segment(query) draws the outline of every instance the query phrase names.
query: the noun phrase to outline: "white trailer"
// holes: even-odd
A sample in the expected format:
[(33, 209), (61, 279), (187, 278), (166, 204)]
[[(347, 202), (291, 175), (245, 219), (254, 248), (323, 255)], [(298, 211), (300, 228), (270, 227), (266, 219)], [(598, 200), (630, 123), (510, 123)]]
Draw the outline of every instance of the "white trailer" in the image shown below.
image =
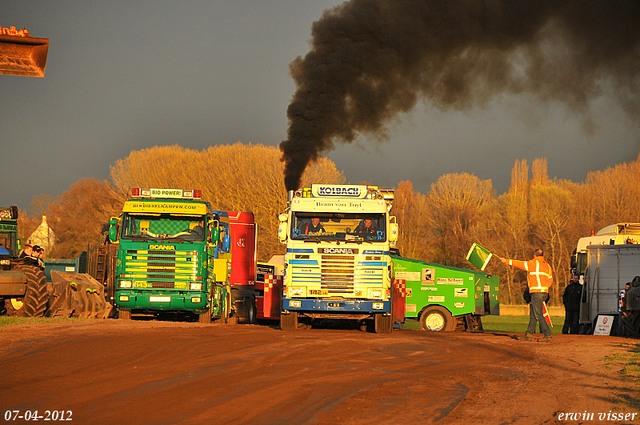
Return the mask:
[[(580, 314), (580, 324), (592, 329), (600, 315), (613, 316), (615, 320), (612, 330), (613, 335), (622, 335), (622, 299), (621, 295), (625, 289), (626, 283), (631, 282), (635, 276), (640, 276), (640, 245), (634, 244), (626, 244), (624, 245), (592, 245), (587, 247), (587, 261), (583, 280), (584, 284)], [(631, 334), (640, 333), (640, 329), (629, 329)], [(636, 315), (640, 314), (640, 311), (630, 312)]]

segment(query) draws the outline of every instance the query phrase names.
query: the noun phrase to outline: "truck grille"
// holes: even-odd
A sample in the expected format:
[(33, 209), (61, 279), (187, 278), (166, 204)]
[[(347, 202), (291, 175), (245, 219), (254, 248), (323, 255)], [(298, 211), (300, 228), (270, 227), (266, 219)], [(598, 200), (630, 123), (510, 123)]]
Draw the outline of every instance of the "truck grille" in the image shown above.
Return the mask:
[(159, 288), (166, 289), (171, 289), (175, 288), (175, 283), (173, 282), (158, 282), (154, 281), (152, 282), (148, 282), (150, 283), (152, 288), (156, 288), (161, 289)]
[(329, 291), (329, 293), (353, 293), (354, 287), (354, 256), (326, 255), (322, 255), (320, 260), (321, 272), (320, 280), (321, 282), (321, 289)]
[(381, 257), (359, 257), (351, 255), (337, 255), (325, 254), (314, 257), (300, 257), (291, 259), (289, 264), (291, 276), (291, 286), (305, 285), (308, 289), (310, 296), (318, 295), (322, 296), (353, 297), (367, 297), (367, 288), (372, 286), (379, 287), (384, 283), (387, 270), (388, 263)]
[(125, 266), (123, 272), (126, 277), (133, 279), (135, 283), (135, 287), (141, 288), (166, 289), (186, 289), (188, 282), (198, 280), (198, 259), (197, 252), (193, 251), (171, 251), (149, 250), (126, 250)]

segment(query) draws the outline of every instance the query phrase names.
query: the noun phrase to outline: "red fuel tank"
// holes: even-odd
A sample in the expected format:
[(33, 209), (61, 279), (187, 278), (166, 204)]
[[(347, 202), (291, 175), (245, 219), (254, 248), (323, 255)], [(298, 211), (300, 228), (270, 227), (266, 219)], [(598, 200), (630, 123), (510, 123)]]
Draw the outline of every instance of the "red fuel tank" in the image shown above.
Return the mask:
[(231, 244), (231, 250), (232, 256), (230, 281), (231, 285), (254, 285), (256, 274), (256, 227), (253, 213), (249, 212), (236, 212), (228, 211), (229, 217)]

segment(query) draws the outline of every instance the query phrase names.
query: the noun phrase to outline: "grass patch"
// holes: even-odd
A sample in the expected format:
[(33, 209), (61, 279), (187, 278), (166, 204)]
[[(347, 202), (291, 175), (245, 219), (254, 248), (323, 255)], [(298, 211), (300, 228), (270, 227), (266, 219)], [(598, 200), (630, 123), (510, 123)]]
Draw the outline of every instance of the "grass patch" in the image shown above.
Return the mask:
[[(486, 332), (506, 332), (513, 333), (517, 332), (524, 333), (526, 330), (529, 323), (529, 315), (523, 316), (483, 316), (482, 319), (483, 327)], [(564, 321), (564, 317), (560, 316), (552, 316), (551, 320), (553, 324), (551, 328), (553, 334), (561, 334)], [(536, 326), (536, 331), (539, 332), (539, 325)]]
[(640, 400), (637, 395), (640, 394), (640, 343), (621, 343), (616, 348), (621, 350), (604, 358), (607, 369), (612, 369), (617, 370), (623, 381), (629, 384), (629, 392), (621, 392), (616, 394), (617, 402), (627, 408), (640, 409)]
[(15, 325), (25, 324), (44, 323), (48, 323), (64, 321), (75, 320), (82, 320), (77, 318), (65, 318), (61, 317), (53, 318), (38, 317), (40, 318), (28, 317), (18, 317), (0, 316), (0, 328)]

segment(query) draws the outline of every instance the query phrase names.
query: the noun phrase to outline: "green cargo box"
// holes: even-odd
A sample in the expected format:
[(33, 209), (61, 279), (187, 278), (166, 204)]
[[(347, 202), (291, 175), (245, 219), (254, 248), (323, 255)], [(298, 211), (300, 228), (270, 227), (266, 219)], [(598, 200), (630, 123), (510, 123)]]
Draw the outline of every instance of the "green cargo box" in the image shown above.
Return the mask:
[(395, 279), (406, 280), (406, 307), (405, 318), (419, 318), (422, 311), (431, 306), (439, 306), (444, 308), (454, 317), (467, 314), (478, 315), (499, 315), (499, 281), (498, 276), (493, 276), (482, 272), (452, 267), (405, 258), (392, 255), (394, 274)]

